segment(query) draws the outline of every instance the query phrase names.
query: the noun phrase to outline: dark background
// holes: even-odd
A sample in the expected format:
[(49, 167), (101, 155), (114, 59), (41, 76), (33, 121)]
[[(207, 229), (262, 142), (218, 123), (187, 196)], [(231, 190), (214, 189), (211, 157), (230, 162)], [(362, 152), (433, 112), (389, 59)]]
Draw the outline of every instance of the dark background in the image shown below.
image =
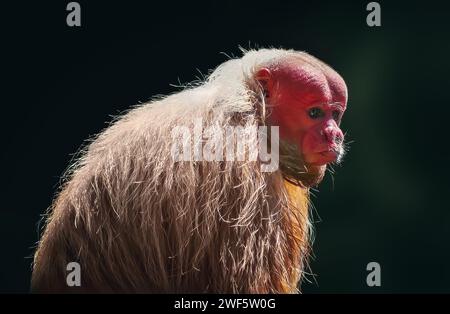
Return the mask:
[[(28, 292), (33, 249), (38, 237), (37, 225), (41, 215), (50, 204), (62, 173), (84, 140), (101, 130), (114, 115), (157, 94), (166, 94), (179, 90), (169, 84), (187, 83), (228, 59), (221, 52), (240, 57), (239, 48), (278, 47), (305, 50), (333, 66), (345, 79), (349, 88), (349, 107), (343, 123), (349, 139), (354, 141), (343, 165), (336, 170), (334, 180), (328, 175), (313, 200), (318, 213), (315, 218), (316, 239), (314, 245), (315, 258), (311, 265), (315, 276), (303, 284), (303, 292), (365, 292), (450, 292), (450, 273), (449, 138), (448, 121), (450, 117), (449, 91), (450, 11), (443, 2), (381, 1), (382, 26), (373, 28), (366, 26), (366, 1), (262, 1), (155, 2), (109, 1), (79, 1), (82, 9), (82, 28), (66, 27), (66, 1), (21, 1), (14, 4), (1, 4), (1, 27), (1, 149), (0, 268), (0, 292)], [(366, 285), (366, 265), (372, 261), (380, 262), (382, 286), (371, 288)]]

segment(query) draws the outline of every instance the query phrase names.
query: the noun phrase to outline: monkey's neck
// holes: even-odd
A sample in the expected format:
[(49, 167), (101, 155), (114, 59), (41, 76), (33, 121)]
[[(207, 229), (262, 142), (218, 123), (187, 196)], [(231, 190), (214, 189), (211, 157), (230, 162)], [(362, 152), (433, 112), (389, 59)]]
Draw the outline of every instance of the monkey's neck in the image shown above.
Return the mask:
[(287, 215), (287, 218), (290, 224), (292, 238), (290, 249), (292, 253), (292, 259), (296, 262), (297, 268), (294, 267), (289, 281), (283, 282), (281, 284), (283, 290), (288, 293), (296, 292), (302, 276), (304, 264), (306, 263), (309, 252), (309, 222), (308, 218), (309, 200), (309, 189), (294, 184), (284, 179), (284, 184), (289, 198), (290, 208)]
[(300, 210), (303, 217), (308, 218), (309, 195), (309, 189), (301, 186), (296, 185), (292, 183), (287, 180), (283, 180), (291, 203), (299, 210)]

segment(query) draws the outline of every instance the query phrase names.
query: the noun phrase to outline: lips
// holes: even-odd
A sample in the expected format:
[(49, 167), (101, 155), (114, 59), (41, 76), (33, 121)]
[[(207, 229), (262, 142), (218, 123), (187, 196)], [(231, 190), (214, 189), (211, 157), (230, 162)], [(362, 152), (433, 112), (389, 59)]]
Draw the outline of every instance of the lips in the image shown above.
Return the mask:
[(327, 158), (337, 159), (338, 155), (338, 152), (334, 150), (327, 150), (329, 151), (325, 151), (318, 153), (321, 155)]
[(339, 156), (339, 153), (335, 150), (330, 149), (320, 152), (318, 152), (310, 156), (307, 161), (312, 165), (319, 166), (327, 164), (333, 162), (337, 160)]

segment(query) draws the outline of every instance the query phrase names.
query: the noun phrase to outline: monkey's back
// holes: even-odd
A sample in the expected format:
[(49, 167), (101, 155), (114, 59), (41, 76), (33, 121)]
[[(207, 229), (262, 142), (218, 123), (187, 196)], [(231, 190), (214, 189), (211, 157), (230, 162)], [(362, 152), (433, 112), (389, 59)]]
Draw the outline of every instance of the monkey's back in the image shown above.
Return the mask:
[[(37, 292), (176, 292), (257, 293), (295, 292), (302, 273), (302, 266), (308, 254), (308, 190), (298, 187), (286, 187), (281, 171), (262, 173), (260, 161), (232, 162), (218, 162), (198, 161), (174, 162), (171, 153), (171, 130), (180, 125), (192, 128), (192, 121), (199, 118), (207, 125), (228, 126), (231, 122), (241, 126), (259, 126), (262, 120), (254, 95), (243, 90), (248, 89), (248, 82), (231, 82), (225, 86), (208, 83), (134, 109), (116, 121), (96, 137), (67, 175), (67, 179), (49, 212), (47, 223), (35, 257), (31, 289)], [(66, 279), (69, 272), (66, 267), (70, 262), (77, 262), (81, 267), (81, 287), (68, 287)], [(229, 85), (242, 85), (235, 94), (230, 95)], [(233, 103), (224, 102), (224, 93)]]

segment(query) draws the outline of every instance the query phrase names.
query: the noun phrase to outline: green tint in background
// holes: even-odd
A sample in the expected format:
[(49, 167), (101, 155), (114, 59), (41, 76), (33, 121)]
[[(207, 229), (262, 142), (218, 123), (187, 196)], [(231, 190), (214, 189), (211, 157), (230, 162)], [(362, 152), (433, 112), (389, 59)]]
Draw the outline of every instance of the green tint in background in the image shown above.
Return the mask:
[[(315, 227), (314, 258), (311, 262), (312, 273), (302, 285), (304, 293), (345, 292), (450, 292), (450, 238), (449, 134), (450, 105), (449, 100), (450, 10), (441, 2), (380, 1), (382, 12), (382, 27), (366, 26), (366, 1), (257, 1), (212, 1), (206, 3), (168, 2), (157, 5), (150, 2), (97, 2), (79, 1), (82, 8), (82, 29), (72, 29), (65, 26), (66, 2), (60, 4), (22, 3), (4, 9), (7, 13), (2, 22), (2, 59), (7, 80), (2, 97), (2, 147), (0, 154), (2, 169), (2, 205), (0, 209), (0, 292), (28, 292), (33, 248), (38, 238), (37, 223), (52, 199), (62, 173), (84, 140), (103, 129), (110, 117), (157, 94), (167, 94), (178, 90), (168, 84), (185, 83), (214, 67), (228, 59), (219, 52), (240, 56), (238, 47), (281, 47), (307, 51), (333, 66), (346, 80), (349, 90), (349, 105), (342, 125), (352, 143), (342, 167), (336, 167), (334, 176), (328, 175), (313, 198)], [(380, 263), (382, 286), (370, 288), (366, 284), (366, 265), (373, 261)]]

